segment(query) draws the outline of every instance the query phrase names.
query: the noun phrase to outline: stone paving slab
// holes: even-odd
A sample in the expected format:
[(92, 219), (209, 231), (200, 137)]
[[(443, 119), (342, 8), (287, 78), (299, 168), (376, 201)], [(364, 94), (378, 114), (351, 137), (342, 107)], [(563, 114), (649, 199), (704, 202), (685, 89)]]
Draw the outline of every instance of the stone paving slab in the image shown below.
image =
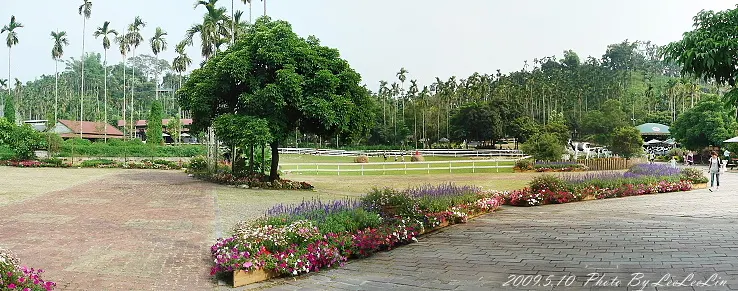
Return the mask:
[(0, 245), (12, 249), (25, 265), (47, 270), (45, 278), (59, 283), (58, 290), (209, 290), (216, 286), (209, 276), (210, 260), (208, 250), (213, 241), (215, 216), (212, 186), (192, 179), (180, 172), (173, 171), (127, 170), (96, 180), (39, 196), (11, 206), (0, 207)]
[[(713, 193), (703, 190), (594, 201), (529, 208), (504, 207), (501, 211), (478, 218), (466, 224), (457, 225), (422, 238), (419, 243), (412, 244), (362, 260), (352, 261), (342, 268), (296, 278), (277, 280), (260, 288), (275, 290), (642, 290), (738, 290), (738, 174), (724, 174), (721, 191)], [(675, 281), (689, 283), (698, 281), (708, 282), (710, 286), (673, 286)]]

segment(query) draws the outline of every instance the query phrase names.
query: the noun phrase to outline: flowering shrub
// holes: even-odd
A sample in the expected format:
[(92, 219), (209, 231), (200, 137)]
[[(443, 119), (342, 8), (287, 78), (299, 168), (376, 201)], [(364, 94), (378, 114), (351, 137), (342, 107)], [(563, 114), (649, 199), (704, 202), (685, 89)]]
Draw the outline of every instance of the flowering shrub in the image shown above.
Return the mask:
[(18, 290), (29, 291), (54, 290), (56, 283), (49, 281), (45, 281), (40, 277), (44, 270), (38, 269), (38, 270), (19, 265), (19, 260), (9, 251), (0, 248), (0, 290)]
[(708, 182), (709, 181), (702, 171), (695, 168), (683, 168), (680, 173), (681, 180), (693, 182), (691, 183), (695, 184), (703, 184)]
[(241, 177), (225, 172), (214, 174), (195, 174), (198, 178), (215, 183), (227, 185), (234, 185), (239, 186), (244, 185), (253, 188), (257, 188), (281, 190), (310, 190), (314, 189), (314, 186), (306, 182), (300, 182), (283, 179), (278, 180), (273, 182), (269, 181), (268, 177), (260, 174), (251, 175), (249, 176)]
[(508, 196), (508, 204), (515, 206), (537, 206), (545, 204), (559, 204), (578, 201), (589, 198), (603, 199), (621, 197), (635, 196), (658, 193), (664, 193), (680, 191), (688, 191), (692, 189), (692, 183), (689, 181), (681, 181), (675, 182), (665, 181), (662, 181), (650, 184), (624, 184), (614, 187), (600, 187), (593, 185), (575, 186), (573, 191), (563, 190), (554, 191), (546, 189), (536, 191), (530, 188), (514, 191)]
[(512, 192), (509, 196), (508, 203), (515, 206), (537, 206), (542, 205), (546, 198), (538, 192), (535, 192), (529, 188), (525, 188), (521, 190), (516, 190)]

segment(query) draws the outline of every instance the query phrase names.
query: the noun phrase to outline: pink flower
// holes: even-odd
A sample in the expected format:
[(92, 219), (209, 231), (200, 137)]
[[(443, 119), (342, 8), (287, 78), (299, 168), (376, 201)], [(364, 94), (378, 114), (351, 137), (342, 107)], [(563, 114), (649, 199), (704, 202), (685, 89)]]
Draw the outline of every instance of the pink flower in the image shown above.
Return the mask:
[(10, 289), (15, 289), (16, 287), (17, 286), (13, 283), (12, 283), (7, 286), (9, 290)]
[(243, 267), (248, 269), (249, 268), (253, 266), (252, 262), (247, 262), (243, 264)]

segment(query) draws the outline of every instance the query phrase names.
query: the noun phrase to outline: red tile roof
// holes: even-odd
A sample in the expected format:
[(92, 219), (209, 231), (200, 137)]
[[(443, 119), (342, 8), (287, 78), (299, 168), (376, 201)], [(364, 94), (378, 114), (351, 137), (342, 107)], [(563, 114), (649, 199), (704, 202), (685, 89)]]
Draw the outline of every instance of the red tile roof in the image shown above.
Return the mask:
[[(82, 134), (82, 138), (89, 139), (104, 139), (106, 135), (102, 134)], [(65, 138), (76, 138), (80, 137), (80, 133), (67, 133), (65, 134), (60, 134), (60, 137)], [(112, 139), (123, 139), (124, 137), (125, 136), (119, 135), (114, 135), (108, 134), (107, 138)]]
[[(136, 127), (143, 127), (147, 126), (147, 120), (137, 120), (135, 124)], [(191, 119), (181, 119), (181, 121), (184, 126), (188, 126), (192, 124), (193, 120)], [(117, 124), (120, 128), (126, 125), (126, 120), (118, 120)], [(164, 119), (163, 118), (162, 123), (165, 127), (169, 123), (170, 119)]]
[[(123, 132), (113, 126), (109, 124), (105, 124), (100, 122), (81, 121), (81, 131), (83, 134), (100, 135), (105, 135), (107, 127), (107, 136), (123, 136)], [(61, 123), (67, 127), (72, 130), (73, 133), (80, 134), (80, 121), (64, 120), (60, 120), (57, 122)]]

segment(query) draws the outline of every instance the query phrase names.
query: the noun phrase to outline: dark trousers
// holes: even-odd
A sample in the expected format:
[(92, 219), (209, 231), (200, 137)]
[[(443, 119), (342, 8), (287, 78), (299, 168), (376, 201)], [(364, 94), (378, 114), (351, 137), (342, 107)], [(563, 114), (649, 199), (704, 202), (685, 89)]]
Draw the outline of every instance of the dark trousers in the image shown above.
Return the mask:
[(713, 187), (715, 183), (718, 188), (719, 186), (719, 180), (720, 174), (719, 172), (715, 173), (711, 172), (711, 180), (710, 187)]

